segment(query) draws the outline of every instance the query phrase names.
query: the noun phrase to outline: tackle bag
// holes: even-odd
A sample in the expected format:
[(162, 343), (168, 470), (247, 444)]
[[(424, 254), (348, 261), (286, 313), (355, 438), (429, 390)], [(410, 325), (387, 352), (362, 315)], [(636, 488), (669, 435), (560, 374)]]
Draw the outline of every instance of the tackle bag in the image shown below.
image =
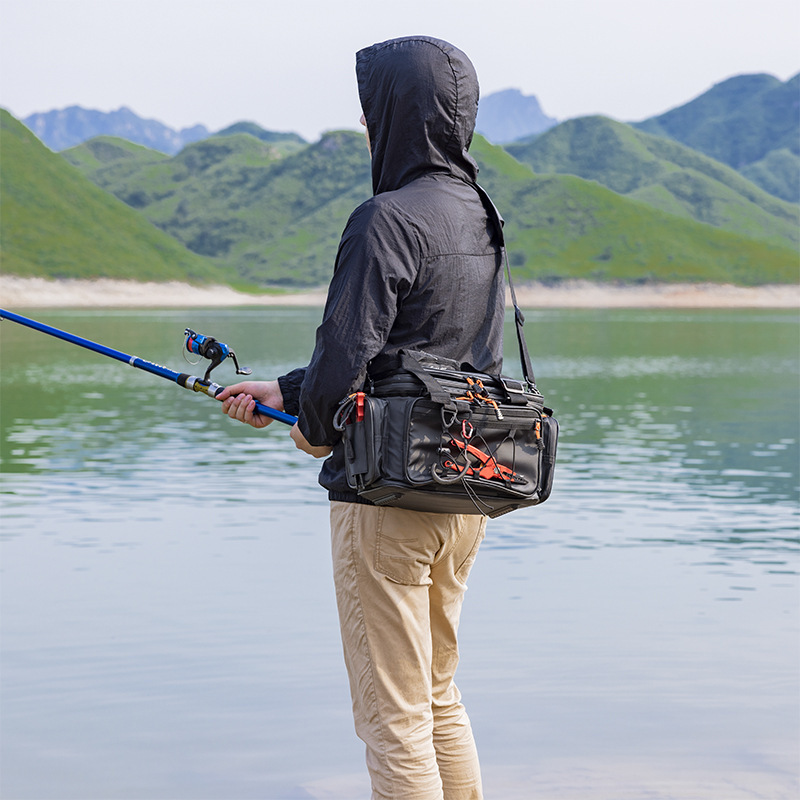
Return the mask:
[(497, 517), (512, 510), (544, 502), (551, 492), (559, 426), (538, 392), (521, 381), (462, 370), (458, 364), (421, 352), (405, 351), (400, 354), (403, 370), (373, 383), (370, 392), (356, 392), (344, 400), (336, 414), (335, 425), (342, 432), (348, 485), (371, 503), (429, 512), (475, 514)]
[[(401, 350), (399, 369), (387, 376), (368, 380), (365, 390), (352, 393), (341, 402), (334, 419), (334, 427), (342, 434), (346, 475), (349, 487), (371, 503), (428, 512), (478, 514), (495, 517), (517, 509), (545, 502), (551, 492), (556, 455), (559, 425), (536, 387), (522, 327), (525, 320), (517, 304), (507, 257), (505, 263), (514, 309), (523, 380), (483, 374), (451, 360), (420, 351)], [(493, 211), (502, 238), (502, 221), (484, 192), (487, 208)]]

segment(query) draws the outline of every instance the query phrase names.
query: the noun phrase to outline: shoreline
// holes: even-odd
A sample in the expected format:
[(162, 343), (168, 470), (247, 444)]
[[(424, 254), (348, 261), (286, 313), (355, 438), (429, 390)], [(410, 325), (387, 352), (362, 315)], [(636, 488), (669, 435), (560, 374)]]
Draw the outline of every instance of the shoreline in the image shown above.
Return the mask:
[[(255, 295), (236, 291), (226, 286), (199, 287), (177, 282), (156, 283), (108, 279), (93, 280), (28, 278), (0, 275), (0, 294), (2, 305), (9, 308), (58, 308), (69, 309), (96, 308), (165, 308), (263, 306), (324, 306), (326, 292), (324, 288), (274, 294)], [(518, 303), (523, 308), (749, 308), (800, 309), (800, 284), (745, 287), (726, 284), (673, 284), (621, 285), (596, 284), (585, 281), (566, 281), (557, 285), (527, 284), (515, 286)]]

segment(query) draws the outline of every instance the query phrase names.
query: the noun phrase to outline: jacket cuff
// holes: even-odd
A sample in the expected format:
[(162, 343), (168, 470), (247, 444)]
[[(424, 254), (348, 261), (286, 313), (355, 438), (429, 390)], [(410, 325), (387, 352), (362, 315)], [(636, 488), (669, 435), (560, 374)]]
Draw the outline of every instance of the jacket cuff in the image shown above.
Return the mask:
[(299, 403), (300, 391), (306, 372), (306, 367), (296, 369), (285, 375), (280, 376), (277, 378), (282, 395), (285, 412), (294, 416), (299, 416)]

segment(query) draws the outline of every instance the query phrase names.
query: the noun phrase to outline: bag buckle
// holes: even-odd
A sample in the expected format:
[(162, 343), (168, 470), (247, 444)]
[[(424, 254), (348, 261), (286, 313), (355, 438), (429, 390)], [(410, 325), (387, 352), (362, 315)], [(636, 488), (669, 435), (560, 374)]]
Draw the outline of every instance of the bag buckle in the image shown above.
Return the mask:
[(499, 377), (506, 391), (510, 394), (526, 394), (527, 385), (522, 381), (502, 376)]

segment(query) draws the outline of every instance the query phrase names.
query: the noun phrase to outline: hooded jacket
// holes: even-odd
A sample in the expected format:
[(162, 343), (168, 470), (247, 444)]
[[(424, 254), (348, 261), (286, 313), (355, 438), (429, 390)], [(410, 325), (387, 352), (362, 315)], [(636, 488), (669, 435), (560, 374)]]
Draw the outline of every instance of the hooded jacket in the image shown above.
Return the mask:
[(469, 59), (451, 44), (428, 37), (408, 37), (377, 44), (357, 52), (356, 71), (360, 98), (371, 143), (373, 196), (351, 214), (341, 238), (323, 317), (309, 366), (279, 378), (287, 412), (297, 414), (300, 429), (310, 444), (334, 446), (319, 475), (333, 500), (356, 500), (345, 479), (340, 438), (331, 421), (344, 396), (363, 387), (366, 375), (378, 375), (395, 367), (400, 349), (422, 350), (471, 365), (476, 370), (496, 374), (501, 371), (504, 294), (501, 239), (496, 214), (489, 213), (476, 184), (478, 167), (468, 152), (475, 125), (479, 93), (477, 77)]

